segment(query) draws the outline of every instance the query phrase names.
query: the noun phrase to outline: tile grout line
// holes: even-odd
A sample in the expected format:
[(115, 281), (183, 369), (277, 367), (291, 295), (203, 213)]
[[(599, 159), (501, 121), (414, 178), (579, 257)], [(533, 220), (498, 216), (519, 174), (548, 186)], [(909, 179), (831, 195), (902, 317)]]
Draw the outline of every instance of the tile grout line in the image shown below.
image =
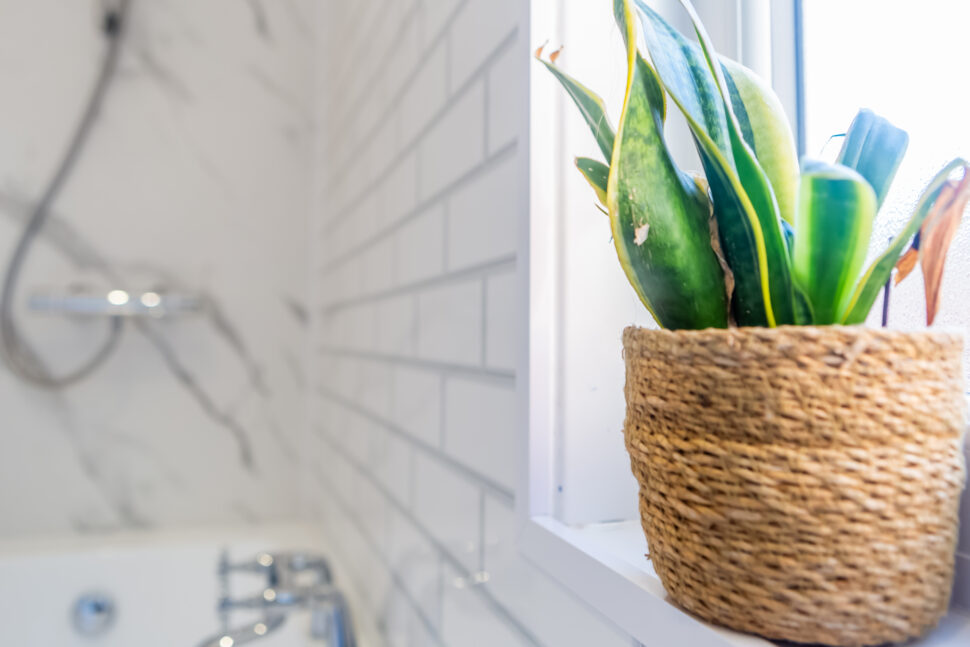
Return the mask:
[(317, 353), (330, 356), (369, 361), (381, 362), (394, 366), (402, 366), (430, 371), (443, 375), (455, 375), (468, 379), (475, 379), (514, 387), (515, 377), (514, 370), (497, 369), (480, 366), (458, 364), (367, 351), (325, 346), (317, 346)]
[(437, 553), (448, 562), (450, 567), (458, 571), (464, 578), (471, 575), (469, 570), (456, 555), (434, 536), (416, 516), (412, 510), (404, 506), (395, 495), (391, 492), (379, 481), (345, 448), (332, 438), (332, 434), (328, 431), (321, 429), (324, 441), (347, 463), (357, 472), (359, 476), (369, 482), (384, 498), (401, 515), (418, 530), (424, 540), (431, 544)]
[(414, 310), (414, 318), (411, 331), (410, 330), (409, 341), (411, 350), (416, 356), (418, 352), (420, 344), (420, 329), (421, 305), (418, 293), (411, 294), (411, 299)]
[[(421, 73), (431, 58), (430, 54), (440, 45), (446, 42), (450, 35), (450, 28), (469, 0), (465, 0), (455, 8), (439, 32), (423, 51), (418, 55), (418, 65), (412, 70), (402, 84), (389, 99), (388, 103), (390, 108), (381, 113), (373, 127), (367, 130), (357, 142), (355, 148), (360, 149), (369, 145), (379, 130), (381, 124), (387, 121), (388, 115), (394, 111), (410, 85)], [(330, 178), (327, 188), (332, 189), (343, 175), (339, 174)], [(408, 143), (405, 149), (411, 149), (420, 139), (420, 135), (424, 128), (422, 128), (414, 141)], [(448, 100), (444, 106), (449, 106), (452, 102)]]
[[(443, 644), (438, 630), (432, 622), (428, 619), (420, 605), (413, 598), (400, 575), (377, 545), (374, 539), (367, 533), (366, 529), (357, 517), (352, 511), (353, 508), (338, 495), (333, 483), (319, 470), (314, 470), (314, 474), (321, 485), (333, 492), (331, 498), (341, 510), (346, 518), (350, 521), (359, 535), (369, 544), (370, 554), (376, 554), (380, 560), (384, 569), (391, 577), (392, 582), (411, 607), (412, 612), (416, 615), (425, 627), (440, 645)], [(386, 637), (386, 631), (379, 626), (380, 631)], [(359, 470), (355, 464), (354, 469)]]
[[(406, 13), (393, 37), (388, 40), (389, 45), (382, 56), (377, 57), (382, 61), (391, 59), (394, 51), (398, 49), (408, 27), (417, 19), (418, 12), (420, 5), (416, 0)], [(355, 99), (347, 102), (349, 114), (340, 115), (339, 123), (347, 123), (354, 112), (354, 108), (361, 105), (368, 93), (368, 88), (373, 87), (385, 67), (380, 62), (368, 79), (362, 84), (360, 93)], [(414, 75), (402, 82), (402, 87), (406, 88), (409, 81), (413, 81)], [(384, 121), (380, 117), (376, 123), (380, 124)], [(334, 87), (342, 87), (338, 81)], [(419, 59), (427, 53), (422, 52)], [(390, 104), (397, 103), (391, 99)], [(387, 15), (386, 11), (381, 15)]]
[(442, 260), (444, 273), (447, 273), (450, 268), (450, 258), (449, 249), (450, 235), (451, 203), (450, 196), (445, 196), (441, 199), (443, 212), (443, 231)]
[(447, 31), (447, 35), (444, 41), (445, 53), (445, 89), (447, 98), (451, 98), (453, 91), (452, 77), (453, 71), (453, 42), (450, 27)]
[(484, 278), (495, 274), (514, 273), (517, 268), (517, 258), (513, 255), (507, 255), (479, 264), (470, 266), (398, 286), (336, 301), (320, 306), (317, 312), (328, 317), (332, 317), (347, 309), (374, 304), (391, 298), (409, 295), (417, 295), (431, 289), (452, 286), (462, 283)]
[(490, 147), (490, 123), (491, 69), (488, 69), (483, 76), (483, 143), (483, 147), (486, 157), (488, 156)]
[[(357, 593), (362, 602), (371, 607), (375, 607), (375, 601), (371, 599), (370, 594), (369, 587), (364, 586), (363, 579), (357, 569), (351, 567), (348, 561), (341, 559), (341, 572), (347, 575), (352, 587)], [(327, 542), (337, 548), (337, 552), (347, 552), (342, 542), (336, 539), (333, 534), (325, 531)], [(333, 486), (328, 483), (323, 483), (317, 478), (318, 484), (328, 488)], [(360, 528), (355, 528), (358, 534), (362, 534)], [(312, 476), (317, 477), (317, 472), (314, 472)], [(336, 498), (333, 495), (331, 499)]]
[(485, 528), (486, 518), (485, 511), (486, 493), (482, 489), (479, 493), (479, 529), (480, 533), (479, 542), (479, 565), (478, 563), (479, 572), (486, 573), (485, 543), (486, 539), (486, 532)]
[[(332, 401), (382, 427), (388, 432), (404, 440), (414, 448), (434, 459), (440, 464), (469, 481), (473, 482), (479, 487), (486, 488), (495, 496), (506, 502), (514, 502), (514, 493), (490, 478), (469, 467), (430, 444), (417, 438), (380, 416), (337, 394), (318, 389), (318, 393)], [(316, 423), (318, 430), (320, 425)]]
[[(402, 160), (407, 159), (408, 155), (413, 155), (415, 169), (414, 170), (414, 196), (415, 206), (410, 210), (399, 216), (399, 220), (405, 220), (418, 217), (418, 214), (424, 210), (432, 207), (434, 203), (433, 198), (424, 200), (420, 198), (422, 194), (423, 181), (422, 170), (424, 166), (423, 159), (424, 159), (423, 150), (420, 146), (415, 145), (405, 150), (406, 152), (401, 158)], [(375, 189), (383, 191), (383, 182)], [(332, 232), (334, 228), (328, 228), (328, 232)], [(327, 222), (325, 226), (330, 225)]]
[(447, 387), (446, 382), (448, 378), (446, 374), (441, 374), (438, 376), (439, 400), (439, 446), (444, 452), (446, 449), (446, 395)]
[(440, 626), (443, 626), (444, 618), (444, 597), (445, 589), (444, 584), (445, 568), (444, 559), (438, 554), (436, 566), (436, 587), (438, 622)]
[[(456, 179), (427, 198), (421, 199), (412, 207), (399, 216), (397, 220), (383, 227), (378, 235), (357, 244), (353, 247), (340, 253), (315, 271), (326, 274), (346, 262), (357, 258), (360, 252), (370, 247), (375, 243), (393, 234), (440, 202), (444, 201), (455, 193), (481, 176), (513, 158), (518, 148), (518, 141), (511, 141), (493, 154), (485, 158)], [(421, 184), (420, 169), (421, 150), (414, 151), (416, 163), (416, 185), (419, 192)], [(340, 217), (350, 221), (353, 214), (343, 213)], [(331, 231), (322, 234), (331, 235)]]
[[(401, 150), (391, 157), (387, 165), (373, 175), (377, 177), (387, 177), (390, 171), (398, 165), (404, 158), (418, 147), (427, 134), (431, 132), (440, 120), (481, 81), (489, 66), (510, 48), (515, 42), (518, 31), (517, 27), (502, 41), (484, 61), (481, 65), (446, 102), (438, 111), (430, 117), (424, 126), (406, 143), (401, 146)], [(370, 191), (376, 190), (380, 185), (371, 186), (344, 202), (343, 208), (338, 209), (338, 213), (346, 213), (348, 206), (360, 203), (363, 196)], [(347, 219), (335, 217), (324, 223), (324, 227), (330, 232)], [(360, 150), (372, 142), (357, 143)], [(392, 112), (397, 107), (392, 100), (392, 107), (388, 112)], [(331, 191), (334, 180), (327, 189)], [(383, 124), (385, 117), (378, 121)], [(341, 169), (347, 168), (345, 164)], [(374, 134), (379, 131), (375, 129)]]
[[(372, 32), (379, 27), (385, 17), (390, 14), (385, 11), (381, 11), (378, 5), (372, 5), (374, 8), (373, 15), (367, 17), (370, 19), (367, 23), (363, 20), (348, 20), (356, 28), (350, 36), (355, 42), (360, 41), (366, 42), (366, 39), (358, 37)], [(341, 70), (337, 81), (342, 84), (346, 79), (347, 75), (351, 74), (354, 68), (352, 63), (357, 57), (358, 52), (354, 51), (354, 56), (349, 56), (346, 60), (352, 62)]]
[(480, 365), (487, 368), (487, 357), (488, 317), (487, 313), (488, 305), (488, 295), (489, 275), (483, 275), (481, 282), (481, 321), (480, 319), (481, 333)]
[[(385, 488), (383, 484), (375, 480), (371, 474), (354, 457), (350, 455), (337, 443), (331, 439), (329, 432), (324, 432), (324, 440), (367, 480), (384, 496), (386, 500), (398, 509), (399, 513), (415, 526), (424, 537), (435, 549), (446, 562), (464, 578), (470, 579), (472, 575), (464, 565), (413, 515), (411, 511), (401, 507), (400, 503), (394, 495)], [(524, 638), (536, 647), (541, 647), (541, 644), (528, 628), (501, 603), (494, 596), (491, 591), (481, 586), (473, 586), (468, 590), (475, 593), (498, 615)], [(357, 529), (364, 535), (363, 529)], [(389, 568), (390, 572), (394, 573), (393, 569)]]
[[(438, 32), (417, 55), (417, 64), (403, 81), (401, 87), (397, 88), (394, 96), (390, 97), (388, 103), (394, 105), (406, 91), (408, 86), (423, 70), (431, 53), (443, 40), (450, 31), (450, 27), (468, 0), (463, 0), (459, 6), (455, 7)], [(366, 144), (378, 128), (373, 128), (363, 133), (362, 139)], [(382, 123), (390, 111), (386, 111), (380, 115), (377, 123)], [(418, 26), (423, 28), (424, 24), (419, 22)], [(415, 8), (421, 3), (416, 1)], [(404, 25), (402, 21), (402, 33)], [(424, 34), (420, 34), (423, 38)]]
[[(338, 73), (335, 78), (335, 84), (342, 85), (346, 79), (346, 77), (353, 69), (353, 65), (349, 64), (339, 70), (333, 70)], [(372, 28), (377, 26), (377, 19), (384, 18), (388, 13), (377, 10), (371, 18), (371, 22), (367, 25)], [(364, 24), (364, 20), (353, 20), (345, 17), (344, 23), (351, 23), (359, 28), (359, 26)], [(348, 35), (354, 38), (358, 35), (356, 31)], [(352, 56), (345, 59), (349, 61), (353, 61), (354, 57)], [(346, 27), (346, 24), (337, 25), (338, 28)], [(376, 9), (378, 5), (370, 5)], [(364, 34), (369, 30), (364, 28)]]
[(409, 445), (408, 450), (408, 467), (409, 471), (408, 488), (406, 504), (409, 508), (413, 507), (416, 499), (416, 475), (417, 451), (414, 447)]

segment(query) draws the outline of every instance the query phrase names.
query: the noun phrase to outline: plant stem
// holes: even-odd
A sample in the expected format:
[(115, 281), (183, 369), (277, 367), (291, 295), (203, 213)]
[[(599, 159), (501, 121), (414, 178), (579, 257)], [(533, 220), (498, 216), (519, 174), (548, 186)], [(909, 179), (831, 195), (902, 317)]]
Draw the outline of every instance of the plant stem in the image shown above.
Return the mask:
[(888, 326), (889, 305), (892, 276), (885, 282), (883, 295), (882, 314), (881, 324), (884, 328)]

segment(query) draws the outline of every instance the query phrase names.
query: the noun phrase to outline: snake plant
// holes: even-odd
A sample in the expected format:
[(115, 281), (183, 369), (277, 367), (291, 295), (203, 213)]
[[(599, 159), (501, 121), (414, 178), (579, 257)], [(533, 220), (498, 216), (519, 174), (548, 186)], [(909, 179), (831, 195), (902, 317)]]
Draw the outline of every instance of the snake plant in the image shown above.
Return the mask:
[[(970, 178), (970, 164), (959, 158), (947, 164), (929, 184), (908, 223), (880, 256), (863, 272), (872, 226), (907, 148), (908, 135), (871, 111), (861, 110), (848, 129), (836, 163), (798, 159), (791, 128), (771, 87), (739, 63), (719, 56), (689, 0), (680, 0), (693, 24), (696, 40), (679, 33), (643, 0), (613, 0), (614, 16), (625, 44), (627, 74), (623, 104), (617, 129), (612, 128), (603, 99), (557, 66), (558, 51), (544, 61), (542, 48), (535, 54), (564, 87), (592, 131), (604, 159), (578, 157), (575, 163), (608, 213), (614, 244), (623, 270), (644, 305), (662, 327), (677, 329), (742, 326), (857, 324), (863, 322), (902, 253), (920, 229), (944, 188), (952, 190), (951, 175), (960, 168)], [(663, 136), (669, 100), (686, 120), (701, 161), (703, 175), (689, 173), (677, 166)], [(638, 24), (646, 47), (646, 56), (638, 50)]]

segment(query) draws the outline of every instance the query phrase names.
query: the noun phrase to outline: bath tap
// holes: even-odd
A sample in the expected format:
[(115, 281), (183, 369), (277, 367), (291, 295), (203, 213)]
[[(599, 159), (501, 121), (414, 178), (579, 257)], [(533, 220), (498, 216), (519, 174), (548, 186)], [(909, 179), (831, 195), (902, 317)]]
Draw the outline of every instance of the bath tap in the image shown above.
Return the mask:
[(316, 579), (310, 582), (310, 585), (330, 585), (332, 581), (332, 573), (327, 560), (320, 556), (312, 556), (302, 553), (259, 553), (254, 559), (243, 562), (231, 563), (227, 554), (224, 550), (219, 561), (218, 573), (225, 592), (228, 575), (233, 572), (265, 573), (269, 587), (283, 587), (297, 585), (299, 579), (305, 574), (315, 575)]
[[(311, 613), (311, 633), (314, 638), (324, 638), (328, 647), (355, 647), (356, 643), (346, 599), (334, 586), (331, 569), (323, 557), (301, 553), (260, 553), (251, 560), (234, 563), (229, 560), (228, 553), (223, 550), (217, 569), (221, 590), (217, 608), (222, 622), (223, 631), (201, 643), (199, 647), (231, 647), (257, 640), (281, 627), (291, 611), (308, 609)], [(256, 594), (245, 597), (231, 597), (228, 576), (237, 572), (264, 575), (264, 586)], [(264, 611), (263, 620), (230, 630), (230, 614), (239, 610)]]

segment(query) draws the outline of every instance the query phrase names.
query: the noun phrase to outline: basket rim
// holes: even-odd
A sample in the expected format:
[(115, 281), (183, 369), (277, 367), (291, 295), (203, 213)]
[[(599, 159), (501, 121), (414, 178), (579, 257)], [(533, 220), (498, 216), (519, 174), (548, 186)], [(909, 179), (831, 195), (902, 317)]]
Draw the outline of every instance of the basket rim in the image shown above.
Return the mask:
[(966, 338), (966, 329), (959, 327), (949, 327), (926, 330), (904, 330), (885, 328), (874, 328), (861, 325), (784, 325), (773, 328), (752, 326), (746, 327), (691, 329), (654, 329), (633, 325), (624, 328), (623, 337), (665, 337), (673, 339), (700, 338), (732, 338), (747, 337), (769, 339), (777, 337), (815, 339), (829, 335), (890, 339), (905, 339), (934, 340), (940, 342), (952, 341), (956, 338), (964, 342)]

